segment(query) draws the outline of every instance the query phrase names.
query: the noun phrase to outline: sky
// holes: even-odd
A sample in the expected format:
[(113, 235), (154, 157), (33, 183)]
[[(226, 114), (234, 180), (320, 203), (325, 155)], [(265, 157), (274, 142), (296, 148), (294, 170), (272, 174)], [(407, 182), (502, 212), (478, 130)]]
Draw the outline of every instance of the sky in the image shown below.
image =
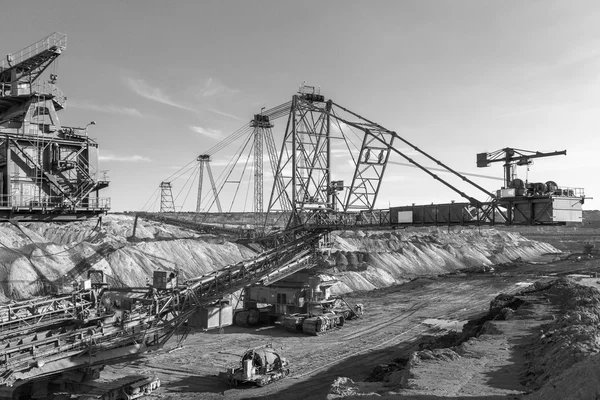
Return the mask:
[[(501, 162), (484, 169), (476, 167), (476, 154), (509, 147), (544, 152), (567, 150), (567, 155), (535, 160), (529, 171), (518, 169), (519, 177), (534, 182), (556, 181), (559, 186), (585, 188), (586, 196), (600, 198), (599, 161), (600, 51), (600, 4), (596, 1), (480, 0), (466, 1), (262, 1), (56, 1), (12, 1), (2, 7), (6, 17), (1, 28), (0, 51), (10, 54), (56, 31), (68, 34), (67, 50), (57, 59), (58, 86), (68, 97), (66, 109), (58, 113), (62, 126), (83, 126), (94, 120), (87, 132), (100, 143), (100, 170), (107, 170), (111, 184), (100, 195), (112, 198), (112, 211), (135, 211), (157, 203), (159, 184), (244, 125), (263, 107), (267, 109), (289, 101), (302, 82), (320, 87), (322, 95), (391, 130), (457, 171), (501, 178), (503, 173)], [(441, 203), (462, 198), (416, 168), (390, 164), (376, 206)], [(195, 210), (194, 176), (172, 182), (177, 209)], [(217, 176), (238, 147), (236, 143), (213, 156), (212, 170)], [(340, 178), (350, 164), (350, 158), (334, 157), (333, 179)], [(491, 192), (503, 185), (499, 179), (472, 178)], [(284, 118), (275, 122), (275, 144), (280, 147)], [(586, 199), (584, 209), (600, 209), (598, 200)], [(476, 189), (458, 186), (472, 196), (486, 200)], [(392, 162), (405, 163), (401, 157), (391, 157)], [(224, 191), (222, 201), (232, 193)]]

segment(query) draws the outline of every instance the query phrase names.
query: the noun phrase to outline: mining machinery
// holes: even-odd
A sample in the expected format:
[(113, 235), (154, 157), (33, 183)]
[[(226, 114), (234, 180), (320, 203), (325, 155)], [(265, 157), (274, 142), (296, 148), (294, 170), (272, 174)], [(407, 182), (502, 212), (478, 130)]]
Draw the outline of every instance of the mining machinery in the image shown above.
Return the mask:
[(247, 350), (241, 358), (240, 366), (228, 368), (226, 372), (218, 375), (232, 386), (236, 386), (241, 383), (252, 383), (258, 386), (264, 386), (271, 383), (286, 377), (289, 373), (289, 362), (276, 351), (271, 344), (263, 346), (257, 347)]
[(237, 311), (234, 318), (235, 323), (239, 326), (252, 326), (262, 323), (278, 323), (289, 331), (303, 333), (316, 336), (342, 327), (347, 320), (357, 317), (357, 311), (346, 302), (342, 297), (332, 296), (330, 288), (339, 281), (328, 276), (305, 269), (301, 271), (293, 272), (284, 270), (268, 275), (259, 282), (245, 287), (243, 291), (243, 309)]
[(163, 284), (140, 288), (109, 288), (94, 271), (89, 279), (73, 289), (71, 293), (2, 306), (0, 310), (0, 345), (2, 349), (0, 360), (0, 398), (27, 398), (52, 384), (56, 379), (70, 374), (94, 379), (105, 365), (122, 361), (148, 351), (160, 349), (178, 332), (185, 334), (184, 323), (202, 307), (210, 306), (225, 296), (281, 271), (296, 271), (314, 265), (314, 248), (321, 237), (321, 233), (304, 231), (253, 258), (180, 283), (170, 275)]
[(538, 224), (546, 224), (572, 222), (582, 222), (582, 206), (585, 200), (584, 189), (558, 186), (555, 181), (549, 180), (545, 182), (532, 182), (524, 181), (516, 176), (516, 166), (529, 166), (533, 163), (533, 159), (562, 155), (566, 155), (566, 150), (550, 152), (531, 151), (512, 148), (504, 148), (491, 153), (477, 153), (477, 167), (486, 167), (493, 163), (504, 162), (504, 186), (496, 192), (496, 203), (506, 210), (507, 220), (515, 223)]
[[(278, 157), (270, 155), (273, 172), (273, 183), (266, 213), (255, 213), (239, 225), (254, 226), (256, 235), (243, 231), (245, 241), (260, 242), (269, 246), (273, 244), (269, 228), (276, 227), (285, 230), (293, 228), (327, 231), (343, 229), (369, 229), (435, 225), (511, 225), (564, 224), (568, 222), (581, 222), (582, 216), (581, 204), (585, 198), (583, 189), (559, 187), (552, 181), (533, 183), (527, 187), (520, 180), (512, 178), (515, 165), (529, 164), (532, 159), (562, 154), (567, 152), (541, 153), (509, 148), (493, 153), (478, 154), (478, 166), (484, 166), (497, 161), (505, 161), (505, 185), (501, 191), (488, 190), (425, 151), (395, 132), (325, 97), (319, 88), (303, 84), (288, 102), (256, 114), (250, 123), (207, 151), (214, 157), (215, 152), (248, 132), (256, 134), (259, 128), (265, 130), (264, 137), (272, 137), (271, 130), (278, 118), (288, 117)], [(461, 202), (453, 201), (449, 203), (399, 206), (375, 208), (391, 157), (400, 157), (466, 200)], [(350, 179), (341, 180), (332, 176), (332, 144), (337, 141), (345, 144), (354, 165)], [(165, 217), (176, 219), (191, 219), (184, 213), (165, 213)], [(201, 221), (189, 221), (201, 225), (206, 223), (209, 213), (196, 216)], [(515, 194), (524, 189), (523, 196), (516, 195), (509, 199), (513, 188)], [(461, 188), (452, 182), (449, 178), (463, 182)], [(351, 140), (352, 136), (361, 140), (358, 146)], [(255, 222), (258, 214), (262, 217), (262, 225)], [(425, 162), (435, 164), (436, 168), (426, 167)], [(229, 176), (233, 169), (228, 169), (223, 174)], [(465, 191), (462, 187), (469, 187), (473, 193)], [(256, 195), (261, 196), (262, 190), (255, 190)], [(447, 176), (441, 176), (437, 171), (444, 171)], [(548, 201), (550, 193), (554, 201)]]
[(68, 221), (98, 216), (110, 209), (110, 198), (99, 197), (99, 191), (108, 186), (108, 179), (98, 168), (98, 143), (88, 136), (88, 127), (97, 124), (93, 120), (84, 127), (72, 127), (61, 125), (58, 113), (66, 107), (67, 97), (57, 86), (58, 77), (55, 60), (67, 49), (67, 35), (55, 32), (33, 44), (0, 60), (0, 221), (10, 220), (49, 221)]

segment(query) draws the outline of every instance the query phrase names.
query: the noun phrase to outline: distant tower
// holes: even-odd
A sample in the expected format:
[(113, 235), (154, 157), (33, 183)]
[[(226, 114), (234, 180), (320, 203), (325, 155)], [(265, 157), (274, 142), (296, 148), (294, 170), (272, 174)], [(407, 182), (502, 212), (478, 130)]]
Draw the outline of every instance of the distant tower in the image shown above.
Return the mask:
[(160, 212), (175, 212), (175, 208), (173, 199), (172, 192), (171, 182), (166, 182), (162, 181), (160, 185), (161, 195)]
[(197, 157), (197, 161), (199, 161), (199, 176), (198, 187), (197, 204), (196, 211), (197, 213), (201, 212), (202, 193), (203, 181), (204, 168), (206, 167), (217, 206), (219, 213), (223, 212), (221, 206), (218, 196), (218, 192), (216, 188), (212, 172), (210, 166), (210, 155), (204, 154)]

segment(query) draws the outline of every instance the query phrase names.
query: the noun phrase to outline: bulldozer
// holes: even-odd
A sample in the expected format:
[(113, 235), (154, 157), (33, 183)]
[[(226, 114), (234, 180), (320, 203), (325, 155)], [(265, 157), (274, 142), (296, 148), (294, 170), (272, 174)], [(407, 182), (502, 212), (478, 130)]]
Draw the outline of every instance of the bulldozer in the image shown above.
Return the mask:
[(232, 386), (236, 386), (241, 383), (252, 383), (258, 386), (264, 386), (278, 380), (283, 378), (289, 374), (288, 361), (284, 358), (270, 345), (261, 346), (247, 350), (242, 357), (239, 366), (228, 368), (226, 372), (219, 374), (221, 378), (226, 380)]

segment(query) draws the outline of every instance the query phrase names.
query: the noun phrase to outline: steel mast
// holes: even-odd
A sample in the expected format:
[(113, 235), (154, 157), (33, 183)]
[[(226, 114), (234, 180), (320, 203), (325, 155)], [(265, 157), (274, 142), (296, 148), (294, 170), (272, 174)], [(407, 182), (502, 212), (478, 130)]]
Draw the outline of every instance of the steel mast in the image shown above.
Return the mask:
[(197, 161), (199, 161), (199, 177), (198, 188), (197, 201), (196, 212), (200, 214), (201, 210), (202, 193), (203, 181), (204, 167), (206, 167), (209, 177), (211, 185), (219, 213), (223, 212), (222, 211), (221, 205), (218, 197), (218, 193), (210, 166), (210, 155), (204, 154), (197, 157)]

